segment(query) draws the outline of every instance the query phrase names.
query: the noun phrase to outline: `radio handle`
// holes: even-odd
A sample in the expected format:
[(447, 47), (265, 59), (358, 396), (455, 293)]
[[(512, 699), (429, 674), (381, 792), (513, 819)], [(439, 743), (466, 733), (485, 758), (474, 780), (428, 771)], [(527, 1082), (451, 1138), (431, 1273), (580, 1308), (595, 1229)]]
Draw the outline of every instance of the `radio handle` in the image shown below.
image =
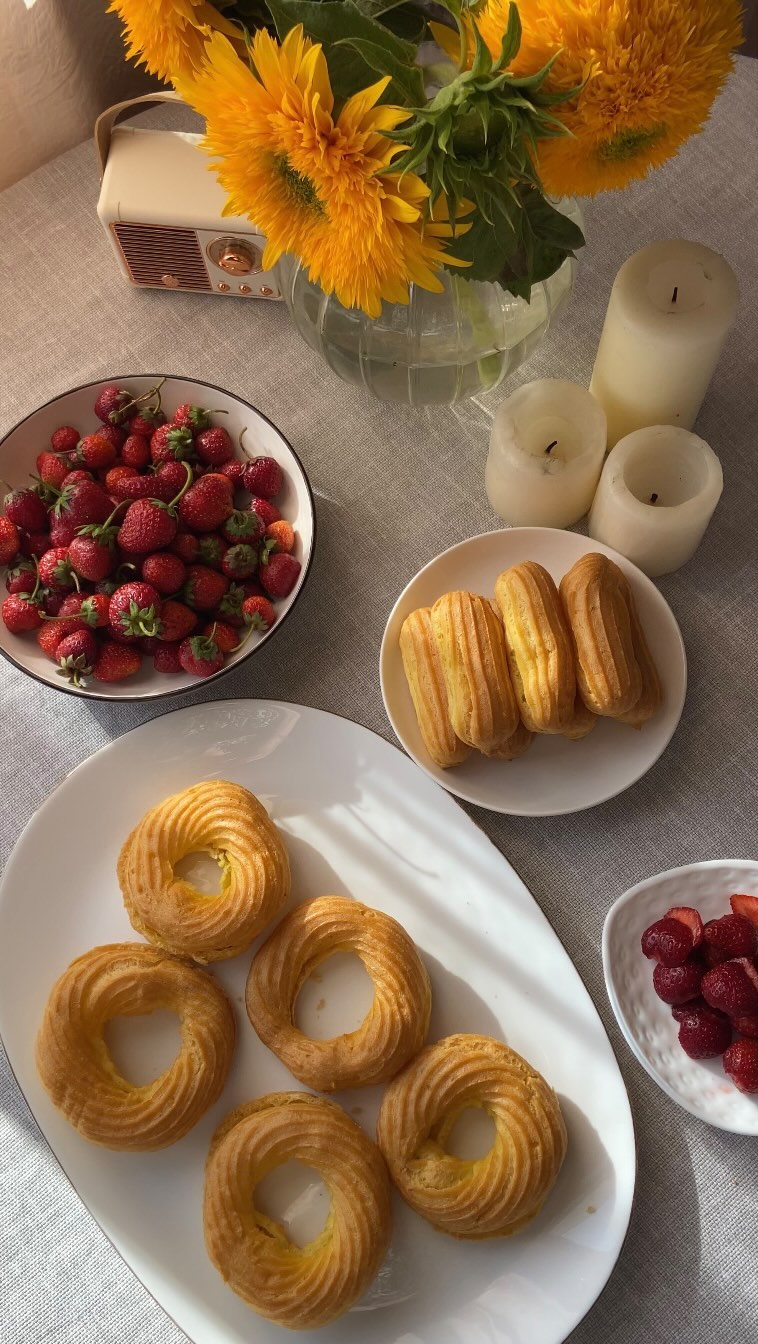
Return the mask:
[(133, 108), (145, 103), (173, 103), (184, 104), (181, 97), (175, 90), (161, 90), (122, 101), (104, 110), (97, 119), (94, 130), (95, 145), (101, 169), (101, 177), (105, 170), (110, 144), (112, 131), (117, 121), (125, 114)]

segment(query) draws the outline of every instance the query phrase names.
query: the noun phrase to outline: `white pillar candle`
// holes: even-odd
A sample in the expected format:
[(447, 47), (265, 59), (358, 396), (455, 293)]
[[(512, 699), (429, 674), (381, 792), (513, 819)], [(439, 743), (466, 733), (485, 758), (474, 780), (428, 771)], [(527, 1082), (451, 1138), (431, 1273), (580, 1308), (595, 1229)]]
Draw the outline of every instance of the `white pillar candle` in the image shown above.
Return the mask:
[(608, 441), (611, 446), (628, 433), (644, 426), (666, 424), (692, 429), (738, 306), (738, 286), (733, 271), (721, 256), (699, 243), (677, 240), (655, 243), (640, 250), (623, 264), (614, 282), (589, 388), (606, 410), (608, 421)]
[(497, 514), (511, 525), (532, 525), (562, 528), (573, 524), (588, 512), (599, 478), (606, 446), (606, 416), (590, 392), (566, 380), (541, 379), (522, 386), (499, 406), (494, 418), (485, 475), (485, 486), (490, 503)]
[(717, 456), (703, 439), (685, 430), (668, 426), (655, 426), (632, 432), (615, 446), (606, 460), (589, 516), (589, 535), (622, 553), (652, 578), (678, 569), (692, 557), (703, 536), (720, 497), (723, 485), (722, 467)]

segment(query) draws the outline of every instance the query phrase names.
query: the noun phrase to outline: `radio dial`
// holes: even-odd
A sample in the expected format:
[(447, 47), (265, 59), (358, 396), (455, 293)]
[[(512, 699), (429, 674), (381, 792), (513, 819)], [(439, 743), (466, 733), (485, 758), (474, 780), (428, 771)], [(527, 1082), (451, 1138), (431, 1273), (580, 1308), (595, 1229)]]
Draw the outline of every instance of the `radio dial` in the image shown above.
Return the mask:
[(215, 240), (209, 245), (208, 252), (211, 259), (219, 268), (232, 275), (246, 275), (260, 269), (260, 252), (248, 243), (232, 238), (221, 238)]

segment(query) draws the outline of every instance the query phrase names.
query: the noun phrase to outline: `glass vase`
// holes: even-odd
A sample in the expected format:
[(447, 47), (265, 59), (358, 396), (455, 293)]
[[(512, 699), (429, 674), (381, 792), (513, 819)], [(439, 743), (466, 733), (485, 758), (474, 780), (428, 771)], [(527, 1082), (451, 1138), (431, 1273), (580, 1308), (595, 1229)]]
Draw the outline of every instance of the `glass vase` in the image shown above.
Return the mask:
[[(569, 257), (551, 277), (532, 286), (530, 302), (515, 297), (496, 282), (470, 282), (457, 273), (442, 271), (443, 292), (433, 293), (411, 284), (409, 304), (383, 304), (380, 316), (374, 320), (358, 309), (346, 309), (334, 295), (326, 295), (296, 258), (285, 255), (276, 266), (280, 288), (298, 332), (340, 378), (366, 389), (379, 399), (413, 405), (449, 405), (491, 390), (523, 364), (545, 337), (556, 316), (567, 305), (573, 289), (576, 261)], [(554, 204), (582, 227), (581, 211), (575, 201), (567, 199)]]

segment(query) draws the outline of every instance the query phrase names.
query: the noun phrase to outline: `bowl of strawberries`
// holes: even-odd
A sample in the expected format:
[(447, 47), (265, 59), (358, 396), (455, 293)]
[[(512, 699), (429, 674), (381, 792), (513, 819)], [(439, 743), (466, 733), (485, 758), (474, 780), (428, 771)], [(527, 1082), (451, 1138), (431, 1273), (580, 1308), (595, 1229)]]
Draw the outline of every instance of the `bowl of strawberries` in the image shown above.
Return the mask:
[(181, 376), (137, 375), (85, 384), (49, 401), (19, 423), (0, 442), (5, 496), (0, 509), (0, 567), (6, 589), (0, 608), (0, 650), (18, 669), (67, 693), (99, 699), (152, 699), (178, 694), (225, 673), (273, 637), (294, 606), (306, 580), (315, 544), (314, 496), (299, 457), (275, 425), (256, 408), (228, 391)]

